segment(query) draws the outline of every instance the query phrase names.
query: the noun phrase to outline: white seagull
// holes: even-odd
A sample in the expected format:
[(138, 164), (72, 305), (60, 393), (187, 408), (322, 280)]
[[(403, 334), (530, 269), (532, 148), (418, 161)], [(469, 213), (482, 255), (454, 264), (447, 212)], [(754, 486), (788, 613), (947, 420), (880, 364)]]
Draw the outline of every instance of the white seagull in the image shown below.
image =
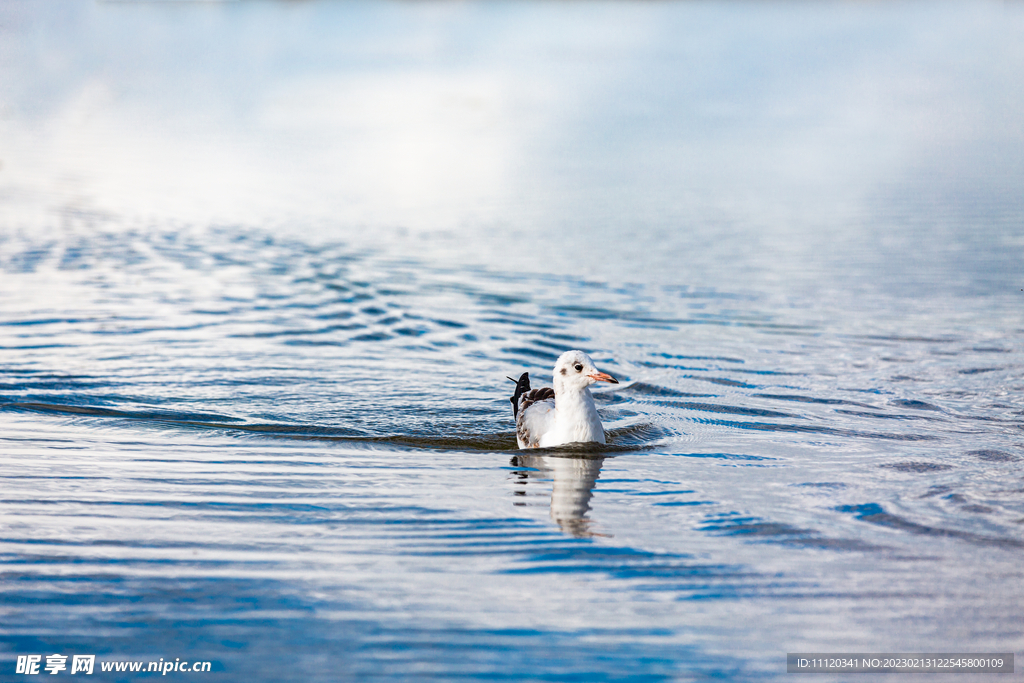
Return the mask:
[(553, 377), (553, 389), (547, 387), (530, 390), (529, 373), (523, 373), (518, 381), (514, 395), (510, 398), (516, 419), (517, 441), (520, 448), (547, 448), (575, 442), (589, 442), (606, 443), (604, 430), (588, 386), (599, 381), (618, 383), (616, 379), (606, 373), (598, 371), (590, 357), (582, 351), (572, 350), (562, 354), (555, 363)]

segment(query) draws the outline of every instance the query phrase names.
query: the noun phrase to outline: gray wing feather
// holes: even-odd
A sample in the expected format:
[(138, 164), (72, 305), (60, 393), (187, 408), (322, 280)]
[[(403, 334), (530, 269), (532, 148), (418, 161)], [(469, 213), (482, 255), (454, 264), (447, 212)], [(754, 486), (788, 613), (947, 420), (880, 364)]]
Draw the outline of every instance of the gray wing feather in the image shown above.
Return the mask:
[(525, 392), (519, 400), (516, 423), (517, 427), (517, 440), (520, 448), (536, 448), (542, 435), (548, 431), (554, 424), (554, 414), (555, 402), (553, 389), (546, 387)]

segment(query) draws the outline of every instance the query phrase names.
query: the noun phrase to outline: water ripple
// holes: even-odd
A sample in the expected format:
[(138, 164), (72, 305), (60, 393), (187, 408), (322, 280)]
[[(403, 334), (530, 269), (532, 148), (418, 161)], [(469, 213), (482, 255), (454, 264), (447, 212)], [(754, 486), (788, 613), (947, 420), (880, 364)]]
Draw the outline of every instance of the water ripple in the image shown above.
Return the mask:
[[(664, 652), (670, 662), (739, 603), (756, 614), (728, 632), (778, 642), (762, 628), (801, 603), (800, 629), (776, 626), (793, 639), (806, 630), (830, 632), (838, 613), (862, 613), (876, 626), (892, 617), (940, 619), (944, 583), (969, 559), (990, 585), (1019, 575), (1024, 495), (1014, 467), (1021, 458), (1019, 373), (1024, 353), (1013, 335), (960, 329), (954, 334), (912, 334), (901, 326), (864, 335), (864, 318), (833, 318), (751, 293), (606, 283), (478, 268), (461, 272), (386, 254), (220, 230), (201, 237), (130, 232), (114, 237), (0, 244), (0, 269), (20, 284), (0, 314), (0, 508), (5, 636), (21, 651), (96, 648), (101, 633), (109, 652), (162, 651), (191, 624), (227, 671), (258, 674), (291, 641), (303, 653), (312, 641), (353, 654), (353, 676), (407, 646), (419, 661), (447, 642), (437, 670), (450, 673), (452, 652), (492, 679), (500, 676), (503, 637), (558, 658), (557, 644), (592, 638), (595, 666), (581, 677), (628, 679), (635, 652)], [(594, 390), (609, 442), (518, 452), (505, 377), (526, 371), (547, 385), (555, 357), (569, 347), (585, 348), (622, 383)], [(979, 590), (964, 600), (991, 615), (995, 629), (1012, 637), (1018, 617), (1013, 598), (997, 602)], [(691, 647), (710, 675), (734, 679), (744, 667)], [(62, 624), (63, 641), (50, 636), (50, 622)], [(315, 663), (295, 664), (318, 681)]]

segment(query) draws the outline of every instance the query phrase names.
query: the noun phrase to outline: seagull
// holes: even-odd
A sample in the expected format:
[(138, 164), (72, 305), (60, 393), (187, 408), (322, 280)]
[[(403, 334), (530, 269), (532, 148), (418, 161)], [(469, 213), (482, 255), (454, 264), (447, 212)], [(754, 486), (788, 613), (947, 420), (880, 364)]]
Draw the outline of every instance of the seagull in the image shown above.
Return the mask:
[(590, 357), (582, 351), (572, 350), (562, 354), (555, 363), (553, 377), (553, 388), (547, 387), (531, 390), (528, 372), (522, 374), (518, 381), (507, 378), (516, 383), (515, 393), (511, 398), (517, 430), (517, 441), (520, 449), (552, 447), (575, 442), (589, 442), (606, 443), (604, 430), (588, 386), (600, 380), (616, 384), (617, 380), (606, 373), (598, 371)]

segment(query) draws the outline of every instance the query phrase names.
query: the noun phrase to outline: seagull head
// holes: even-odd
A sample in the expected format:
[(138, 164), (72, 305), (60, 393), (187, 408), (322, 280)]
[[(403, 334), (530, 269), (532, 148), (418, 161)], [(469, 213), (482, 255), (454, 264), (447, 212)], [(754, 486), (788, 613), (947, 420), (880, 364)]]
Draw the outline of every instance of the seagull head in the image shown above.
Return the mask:
[(595, 366), (591, 358), (583, 351), (573, 350), (563, 353), (557, 360), (554, 368), (553, 383), (556, 391), (569, 390), (579, 391), (596, 382), (603, 381), (618, 384), (617, 380), (609, 374), (599, 371)]

